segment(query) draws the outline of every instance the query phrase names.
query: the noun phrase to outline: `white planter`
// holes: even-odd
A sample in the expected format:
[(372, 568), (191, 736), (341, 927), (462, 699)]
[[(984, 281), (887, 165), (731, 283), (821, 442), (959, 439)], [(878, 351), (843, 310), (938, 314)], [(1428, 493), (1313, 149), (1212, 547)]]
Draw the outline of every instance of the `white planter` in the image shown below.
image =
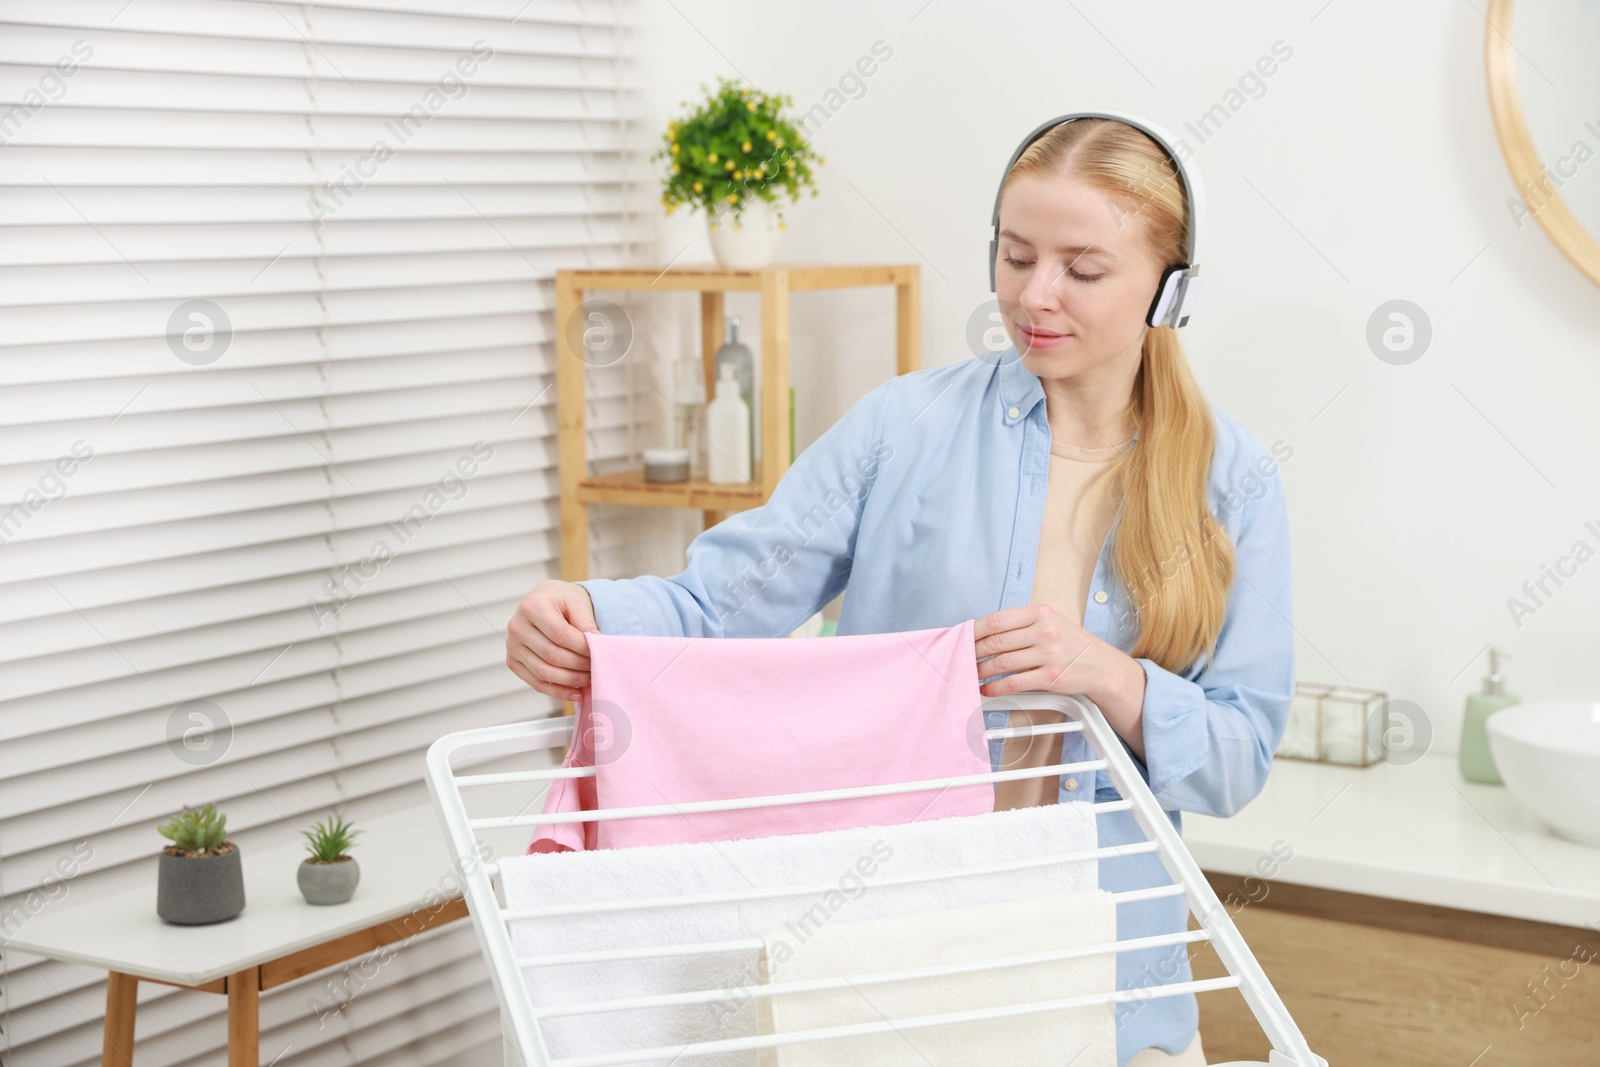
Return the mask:
[(716, 260), (721, 266), (731, 269), (755, 269), (770, 266), (776, 261), (778, 244), (782, 234), (776, 214), (768, 203), (757, 196), (744, 203), (743, 210), (736, 220), (729, 210), (708, 221), (710, 243)]

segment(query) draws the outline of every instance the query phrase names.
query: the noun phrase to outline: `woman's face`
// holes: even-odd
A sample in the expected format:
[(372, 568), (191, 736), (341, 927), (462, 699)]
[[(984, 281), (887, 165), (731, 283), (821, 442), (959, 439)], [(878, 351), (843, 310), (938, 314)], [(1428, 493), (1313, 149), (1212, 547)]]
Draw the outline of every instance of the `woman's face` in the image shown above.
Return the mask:
[(1148, 311), (1163, 269), (1146, 248), (1144, 225), (1131, 207), (1090, 184), (1061, 175), (1018, 174), (1006, 183), (1001, 204), (995, 285), (1008, 332), (1029, 372), (1048, 379), (1099, 377), (1102, 372), (1128, 371), (1138, 365)]

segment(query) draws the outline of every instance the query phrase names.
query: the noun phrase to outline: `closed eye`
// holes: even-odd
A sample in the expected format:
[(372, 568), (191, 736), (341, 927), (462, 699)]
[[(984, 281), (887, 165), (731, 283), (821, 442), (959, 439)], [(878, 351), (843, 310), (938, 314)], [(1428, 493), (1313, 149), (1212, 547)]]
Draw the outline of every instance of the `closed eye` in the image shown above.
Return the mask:
[[(1066, 274), (1077, 280), (1087, 282), (1096, 282), (1105, 277), (1104, 273), (1096, 275), (1086, 275), (1069, 269)], [(1015, 269), (1021, 269), (1031, 266), (1030, 262), (1007, 256), (1004, 261)]]

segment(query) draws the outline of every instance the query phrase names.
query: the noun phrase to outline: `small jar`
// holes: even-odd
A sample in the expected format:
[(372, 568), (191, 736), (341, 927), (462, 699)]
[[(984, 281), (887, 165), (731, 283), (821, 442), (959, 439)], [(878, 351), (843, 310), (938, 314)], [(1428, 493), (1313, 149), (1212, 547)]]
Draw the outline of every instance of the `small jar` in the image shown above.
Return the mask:
[(686, 482), (689, 477), (689, 450), (680, 448), (653, 448), (645, 450), (643, 454), (645, 477), (646, 482), (663, 483)]

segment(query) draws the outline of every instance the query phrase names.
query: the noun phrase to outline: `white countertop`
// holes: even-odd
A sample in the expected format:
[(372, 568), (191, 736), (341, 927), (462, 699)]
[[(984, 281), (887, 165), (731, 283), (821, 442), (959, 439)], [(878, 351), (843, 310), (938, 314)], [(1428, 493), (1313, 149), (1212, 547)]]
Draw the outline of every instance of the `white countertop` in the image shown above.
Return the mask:
[(438, 816), (430, 803), (359, 821), (361, 831), (350, 853), (360, 865), (360, 880), (351, 901), (319, 907), (305, 903), (296, 885), (297, 867), (309, 855), (303, 841), (256, 852), (246, 848), (241, 854), (246, 906), (237, 918), (213, 924), (186, 926), (166, 923), (156, 915), (157, 884), (153, 868), (149, 884), (76, 907), (69, 897), (31, 917), (4, 946), (23, 952), (185, 985), (197, 985), (424, 908), (435, 908), (460, 893)]
[(1428, 754), (1409, 766), (1384, 763), (1358, 768), (1278, 758), (1262, 793), (1235, 817), (1226, 820), (1184, 812), (1182, 836), (1201, 868), (1226, 874), (1264, 876), (1272, 869), (1274, 844), (1281, 841), (1293, 852), (1269, 880), (1572, 926), (1600, 928), (1600, 848), (1559, 837), (1518, 802), (1505, 787), (1468, 782), (1460, 776), (1454, 754)]

